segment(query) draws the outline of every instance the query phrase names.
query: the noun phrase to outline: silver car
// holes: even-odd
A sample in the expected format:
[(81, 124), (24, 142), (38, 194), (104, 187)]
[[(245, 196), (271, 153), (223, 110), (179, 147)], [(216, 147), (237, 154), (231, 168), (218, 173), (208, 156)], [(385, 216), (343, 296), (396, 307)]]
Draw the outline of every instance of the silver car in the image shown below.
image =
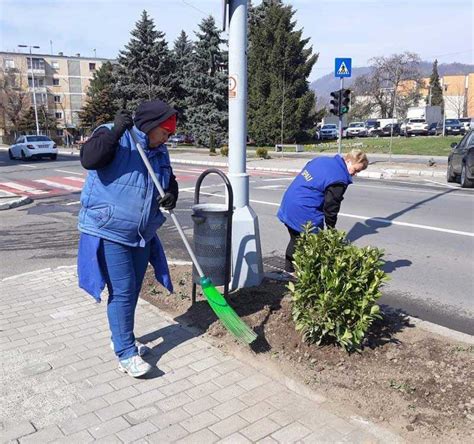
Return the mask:
[(40, 135), (27, 135), (18, 137), (14, 144), (9, 147), (9, 159), (19, 159), (24, 160), (38, 158), (49, 158), (56, 161), (58, 151), (57, 146), (49, 137)]

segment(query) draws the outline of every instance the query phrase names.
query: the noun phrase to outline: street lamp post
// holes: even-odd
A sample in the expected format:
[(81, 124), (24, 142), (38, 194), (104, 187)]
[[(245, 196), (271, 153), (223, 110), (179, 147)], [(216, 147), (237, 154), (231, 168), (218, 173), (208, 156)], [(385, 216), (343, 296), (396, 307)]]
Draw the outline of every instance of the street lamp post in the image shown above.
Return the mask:
[(446, 103), (444, 97), (445, 96), (444, 94), (447, 90), (448, 88), (448, 84), (443, 84), (443, 136), (444, 138), (446, 135)]
[(36, 134), (39, 135), (39, 125), (37, 107), (36, 97), (35, 84), (34, 70), (33, 65), (32, 48), (39, 49), (40, 47), (41, 46), (33, 45), (18, 45), (18, 47), (25, 48), (29, 48), (32, 78), (33, 98), (34, 108), (36, 127)]

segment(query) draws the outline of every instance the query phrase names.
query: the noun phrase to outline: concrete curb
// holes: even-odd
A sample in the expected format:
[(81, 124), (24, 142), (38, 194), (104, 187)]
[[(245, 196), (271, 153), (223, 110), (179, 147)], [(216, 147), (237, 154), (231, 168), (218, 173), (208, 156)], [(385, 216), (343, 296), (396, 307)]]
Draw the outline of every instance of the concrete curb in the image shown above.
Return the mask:
[[(445, 177), (445, 173), (436, 171), (424, 170), (394, 169), (384, 169), (381, 171), (364, 171), (356, 175), (359, 177), (377, 179), (388, 179), (395, 176), (413, 176), (436, 177)], [(224, 162), (200, 161), (175, 158), (171, 157), (171, 161), (175, 163), (200, 166), (219, 167), (228, 167), (228, 163)], [(258, 171), (278, 172), (283, 173), (293, 173), (298, 174), (302, 169), (293, 169), (270, 167), (259, 167), (247, 165), (247, 170)]]
[(0, 202), (0, 210), (6, 210), (15, 208), (32, 203), (34, 201), (29, 197), (25, 196), (21, 196), (21, 197), (11, 199), (5, 202)]

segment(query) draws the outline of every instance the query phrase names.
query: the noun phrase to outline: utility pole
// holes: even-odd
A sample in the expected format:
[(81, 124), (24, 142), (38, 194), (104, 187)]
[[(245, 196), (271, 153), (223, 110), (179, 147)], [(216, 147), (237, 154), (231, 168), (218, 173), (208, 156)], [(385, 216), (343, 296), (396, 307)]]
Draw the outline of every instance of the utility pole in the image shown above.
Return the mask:
[(263, 278), (263, 269), (261, 247), (257, 215), (249, 205), (249, 177), (246, 170), (247, 112), (247, 36), (248, 0), (228, 0), (229, 8), (229, 148), (229, 177), (234, 193), (234, 205), (232, 241), (233, 271), (231, 289), (235, 289), (259, 285)]
[[(343, 130), (342, 128), (343, 116), (340, 111), (341, 103), (339, 106), (339, 124), (338, 145), (338, 154), (341, 155), (342, 151), (342, 136)], [(341, 92), (340, 99), (342, 102), (342, 95), (344, 88), (344, 79), (342, 76), (340, 79), (340, 90)]]
[(39, 125), (37, 107), (36, 97), (35, 86), (35, 81), (33, 64), (32, 49), (32, 48), (39, 49), (40, 47), (41, 46), (31, 45), (18, 45), (18, 47), (25, 48), (29, 48), (32, 78), (33, 99), (36, 127), (36, 135), (39, 135)]
[(445, 95), (444, 93), (447, 92), (448, 86), (448, 84), (443, 84), (443, 136), (444, 138), (446, 135), (446, 122), (445, 124), (446, 118), (446, 106)]

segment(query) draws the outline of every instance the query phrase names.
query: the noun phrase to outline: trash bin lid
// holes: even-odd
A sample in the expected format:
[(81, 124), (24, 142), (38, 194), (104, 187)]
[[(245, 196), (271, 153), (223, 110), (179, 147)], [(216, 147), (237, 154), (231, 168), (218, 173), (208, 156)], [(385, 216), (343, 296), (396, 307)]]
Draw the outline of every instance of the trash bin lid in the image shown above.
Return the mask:
[(227, 205), (221, 204), (204, 203), (202, 204), (196, 204), (192, 206), (192, 210), (194, 214), (199, 213), (214, 213), (218, 214), (223, 213), (227, 213), (228, 209)]

